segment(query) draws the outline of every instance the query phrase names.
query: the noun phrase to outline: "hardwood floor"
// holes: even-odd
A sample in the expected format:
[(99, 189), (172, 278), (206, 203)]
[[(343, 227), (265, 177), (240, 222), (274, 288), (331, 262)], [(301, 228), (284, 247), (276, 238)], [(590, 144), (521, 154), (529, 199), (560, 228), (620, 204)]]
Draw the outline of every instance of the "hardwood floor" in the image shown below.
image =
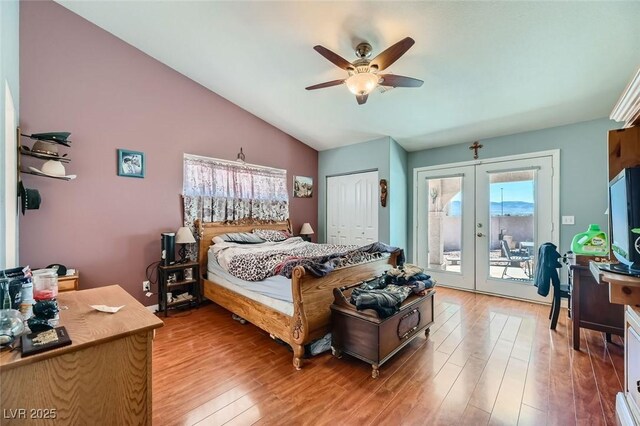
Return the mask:
[(232, 320), (229, 312), (213, 304), (183, 313), (174, 313), (157, 332), (153, 352), (153, 421), (157, 425), (344, 424), (367, 424), (396, 425), (400, 424), (521, 425), (615, 425), (615, 394), (623, 388), (623, 341), (614, 335), (614, 344), (606, 344), (603, 334), (582, 329), (581, 352), (571, 349), (571, 324), (563, 310), (556, 332), (549, 330), (549, 307), (518, 301), (439, 288), (436, 297), (436, 319), (428, 338), (419, 337), (381, 367), (379, 380), (371, 379), (369, 365), (348, 356), (338, 360), (327, 353), (307, 360), (303, 370), (295, 371), (291, 364), (292, 355), (288, 348), (276, 343), (253, 325), (242, 325)]

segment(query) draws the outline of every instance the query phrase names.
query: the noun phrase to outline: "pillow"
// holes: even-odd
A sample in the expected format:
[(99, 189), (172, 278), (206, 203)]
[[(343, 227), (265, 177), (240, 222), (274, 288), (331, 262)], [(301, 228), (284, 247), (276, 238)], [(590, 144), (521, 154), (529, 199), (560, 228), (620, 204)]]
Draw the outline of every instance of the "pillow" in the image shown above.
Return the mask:
[(276, 230), (258, 229), (253, 229), (253, 233), (262, 239), (266, 241), (272, 242), (276, 242), (283, 241), (291, 236), (285, 231)]
[(230, 233), (222, 234), (213, 238), (214, 243), (222, 241), (231, 242), (242, 244), (257, 244), (265, 242), (260, 236), (249, 232), (241, 232), (237, 233)]

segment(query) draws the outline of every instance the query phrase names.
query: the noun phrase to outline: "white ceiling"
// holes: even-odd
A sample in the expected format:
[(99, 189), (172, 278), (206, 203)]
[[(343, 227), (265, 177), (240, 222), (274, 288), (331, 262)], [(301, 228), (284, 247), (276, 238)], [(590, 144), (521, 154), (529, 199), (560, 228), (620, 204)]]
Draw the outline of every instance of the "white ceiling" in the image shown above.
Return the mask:
[[(640, 2), (306, 2), (69, 1), (61, 0), (62, 5), (259, 117), (318, 150), (322, 150), (390, 135), (409, 151), (578, 122), (607, 116), (619, 95), (640, 64)], [(345, 77), (345, 73), (311, 49), (319, 43), (351, 61), (355, 59), (353, 49), (360, 40), (372, 43), (375, 54), (406, 36), (414, 37), (416, 44), (387, 71), (425, 80), (423, 87), (415, 89), (395, 89), (383, 94), (375, 91), (361, 107), (344, 85), (310, 92), (303, 87)]]

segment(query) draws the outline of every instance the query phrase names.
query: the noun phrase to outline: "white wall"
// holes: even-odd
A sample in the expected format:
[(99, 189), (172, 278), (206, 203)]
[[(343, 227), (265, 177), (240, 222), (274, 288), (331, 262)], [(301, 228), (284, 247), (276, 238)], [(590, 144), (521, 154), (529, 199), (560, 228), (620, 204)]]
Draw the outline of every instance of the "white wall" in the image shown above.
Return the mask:
[[(8, 100), (7, 87), (10, 91), (15, 109), (15, 122), (18, 122), (19, 100), (19, 0), (0, 0), (0, 175), (2, 182), (0, 186), (0, 269), (15, 265), (6, 263), (8, 258), (13, 264), (17, 256), (17, 229), (15, 225), (17, 218), (14, 201), (17, 197), (15, 181), (7, 183), (7, 173), (15, 174), (16, 148), (11, 143), (7, 146), (6, 135), (15, 132), (15, 123), (6, 123), (6, 109), (5, 104)], [(9, 253), (6, 252), (9, 246)]]

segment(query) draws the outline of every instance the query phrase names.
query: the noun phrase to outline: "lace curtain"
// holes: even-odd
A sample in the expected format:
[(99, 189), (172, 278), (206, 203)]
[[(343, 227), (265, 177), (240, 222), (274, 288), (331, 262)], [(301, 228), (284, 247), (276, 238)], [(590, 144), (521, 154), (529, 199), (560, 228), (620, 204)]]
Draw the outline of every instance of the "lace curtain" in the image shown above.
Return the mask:
[(270, 168), (197, 156), (184, 155), (183, 186), (184, 222), (195, 234), (194, 221), (198, 219), (208, 222), (213, 221), (235, 221), (245, 219), (255, 219), (271, 221), (283, 221), (289, 218), (289, 207), (286, 170)]

